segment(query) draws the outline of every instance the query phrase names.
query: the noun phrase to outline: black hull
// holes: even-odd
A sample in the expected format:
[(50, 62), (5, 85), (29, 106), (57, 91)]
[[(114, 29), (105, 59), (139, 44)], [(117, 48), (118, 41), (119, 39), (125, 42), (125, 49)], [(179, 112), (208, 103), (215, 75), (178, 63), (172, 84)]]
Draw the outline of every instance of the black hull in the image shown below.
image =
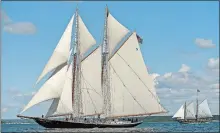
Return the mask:
[(38, 124), (46, 128), (125, 128), (134, 127), (142, 123), (142, 122), (131, 123), (125, 124), (104, 124), (96, 123), (98, 124), (90, 123), (84, 123), (68, 121), (55, 120), (47, 119), (37, 118), (33, 118)]

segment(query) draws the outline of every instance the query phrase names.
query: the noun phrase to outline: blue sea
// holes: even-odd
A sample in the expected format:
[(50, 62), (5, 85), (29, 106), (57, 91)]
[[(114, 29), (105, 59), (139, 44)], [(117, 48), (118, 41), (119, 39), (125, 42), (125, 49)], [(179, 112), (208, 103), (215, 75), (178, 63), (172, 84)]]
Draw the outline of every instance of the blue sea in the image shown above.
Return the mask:
[(103, 129), (98, 128), (88, 129), (47, 129), (39, 125), (32, 121), (24, 120), (3, 120), (3, 122), (1, 126), (1, 131), (4, 132), (135, 132), (133, 133), (142, 132), (219, 132), (219, 121), (214, 121), (209, 123), (195, 124), (178, 124), (180, 123), (174, 121), (170, 122), (145, 122), (138, 126), (134, 128), (129, 128), (113, 129), (109, 128)]

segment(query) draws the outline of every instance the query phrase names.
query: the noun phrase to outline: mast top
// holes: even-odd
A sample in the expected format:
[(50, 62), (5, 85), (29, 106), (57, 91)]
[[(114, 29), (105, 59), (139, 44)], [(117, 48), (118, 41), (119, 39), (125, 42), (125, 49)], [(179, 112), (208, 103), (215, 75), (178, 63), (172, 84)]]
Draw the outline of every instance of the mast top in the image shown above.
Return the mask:
[(78, 13), (78, 2), (76, 5), (76, 13)]
[(109, 10), (107, 4), (106, 5), (106, 14), (107, 18), (109, 14)]

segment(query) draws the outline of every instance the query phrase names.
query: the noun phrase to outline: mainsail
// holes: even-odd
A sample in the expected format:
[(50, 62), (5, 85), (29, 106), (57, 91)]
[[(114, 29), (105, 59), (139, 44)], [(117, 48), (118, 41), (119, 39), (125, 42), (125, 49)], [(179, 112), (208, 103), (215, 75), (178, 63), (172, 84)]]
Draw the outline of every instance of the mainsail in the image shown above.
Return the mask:
[(110, 63), (110, 73), (111, 79), (110, 77), (112, 89), (111, 91), (112, 101), (112, 108), (111, 117), (134, 116), (143, 115), (149, 115), (157, 113), (161, 113), (166, 112), (164, 108), (160, 105), (156, 95), (156, 91), (154, 87), (154, 82), (152, 78), (148, 73), (141, 53), (137, 38), (135, 31), (128, 39), (117, 51), (112, 57), (109, 61)]
[(204, 101), (199, 104), (198, 109), (198, 118), (208, 118), (213, 117), (208, 105), (207, 99), (204, 100)]

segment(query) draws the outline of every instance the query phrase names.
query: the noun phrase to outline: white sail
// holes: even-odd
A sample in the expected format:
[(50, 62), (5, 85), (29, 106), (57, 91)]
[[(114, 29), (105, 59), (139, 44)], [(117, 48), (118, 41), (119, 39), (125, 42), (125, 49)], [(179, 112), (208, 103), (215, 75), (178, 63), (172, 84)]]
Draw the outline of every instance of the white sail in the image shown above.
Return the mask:
[(89, 48), (91, 48), (95, 43), (96, 45), (96, 41), (95, 40), (87, 28), (82, 19), (78, 14), (79, 25), (79, 29), (78, 27), (79, 31), (79, 35), (80, 47), (80, 51), (82, 55), (86, 53), (84, 52), (87, 52)]
[(95, 51), (90, 54), (87, 58), (83, 60), (81, 65), (82, 71), (82, 78), (81, 82), (82, 92), (83, 114), (86, 115), (90, 115), (97, 114), (101, 113), (103, 104), (102, 94), (101, 87), (101, 47), (98, 47)]
[(195, 119), (195, 115), (194, 106), (194, 102), (192, 102), (186, 106), (186, 111), (185, 118), (188, 119)]
[(69, 55), (70, 47), (72, 32), (72, 28), (74, 19), (74, 15), (73, 15), (63, 34), (61, 38), (52, 55), (47, 63), (44, 68), (36, 83), (37, 84), (46, 74), (54, 69), (59, 66), (67, 62)]
[(134, 32), (127, 41), (123, 45), (114, 55), (110, 60), (111, 86), (112, 90), (111, 89), (112, 101), (112, 117), (129, 116), (146, 115), (155, 114), (159, 113), (166, 112), (164, 108), (160, 104), (158, 100), (156, 95), (156, 91), (154, 87), (154, 82), (151, 76), (148, 73), (140, 49), (136, 35)]
[(55, 112), (57, 109), (58, 104), (59, 102), (59, 98), (55, 98), (52, 103), (46, 115), (46, 117), (50, 116), (55, 113)]
[(208, 105), (207, 99), (206, 99), (201, 103), (199, 104), (198, 109), (198, 118), (206, 118), (213, 117)]
[(129, 32), (130, 31), (119, 22), (109, 13), (108, 14), (107, 23), (108, 31), (107, 29), (108, 33), (108, 37), (109, 49), (110, 56), (112, 52), (116, 47), (117, 45)]
[(63, 114), (71, 113), (73, 112), (72, 103), (72, 87), (73, 75), (72, 71), (73, 63), (71, 63), (67, 71), (66, 77), (64, 78), (65, 82), (63, 87), (62, 94), (60, 96), (59, 102), (57, 106), (56, 112), (52, 115)]
[(179, 109), (174, 115), (172, 118), (177, 118), (184, 119), (184, 105), (182, 105)]
[(64, 67), (59, 71), (43, 84), (41, 88), (38, 91), (33, 97), (31, 100), (25, 107), (21, 113), (22, 113), (31, 107), (35, 105), (44, 101), (46, 101), (55, 98), (59, 98), (62, 92), (64, 81), (66, 74), (67, 69), (67, 65), (64, 66), (66, 67)]

